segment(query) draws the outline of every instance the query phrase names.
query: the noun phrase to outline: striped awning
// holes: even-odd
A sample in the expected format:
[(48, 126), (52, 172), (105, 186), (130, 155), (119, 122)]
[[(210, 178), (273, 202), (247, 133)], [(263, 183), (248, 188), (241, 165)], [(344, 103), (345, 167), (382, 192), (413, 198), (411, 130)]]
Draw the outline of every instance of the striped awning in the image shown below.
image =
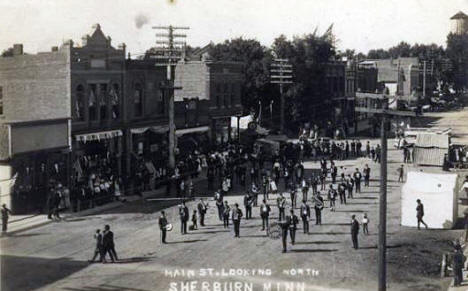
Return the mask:
[(122, 136), (123, 134), (121, 130), (113, 130), (109, 131), (105, 131), (92, 133), (75, 135), (75, 139), (78, 141), (83, 142), (92, 141), (99, 140), (97, 141), (108, 139), (110, 139), (115, 137)]
[(431, 166), (443, 166), (444, 158), (445, 154), (448, 154), (448, 149), (438, 148), (419, 148), (415, 147), (413, 155), (414, 155), (414, 164), (420, 165)]

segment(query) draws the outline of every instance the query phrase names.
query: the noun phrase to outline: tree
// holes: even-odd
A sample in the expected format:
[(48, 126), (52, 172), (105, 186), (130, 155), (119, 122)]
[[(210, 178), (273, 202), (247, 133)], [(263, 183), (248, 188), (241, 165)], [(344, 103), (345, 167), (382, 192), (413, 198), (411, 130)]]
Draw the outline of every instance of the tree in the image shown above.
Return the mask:
[(457, 92), (462, 91), (463, 89), (468, 87), (468, 72), (468, 34), (457, 35), (451, 33), (447, 36), (447, 40), (446, 57), (450, 60), (451, 66), (451, 72), (446, 72), (445, 76), (452, 85)]

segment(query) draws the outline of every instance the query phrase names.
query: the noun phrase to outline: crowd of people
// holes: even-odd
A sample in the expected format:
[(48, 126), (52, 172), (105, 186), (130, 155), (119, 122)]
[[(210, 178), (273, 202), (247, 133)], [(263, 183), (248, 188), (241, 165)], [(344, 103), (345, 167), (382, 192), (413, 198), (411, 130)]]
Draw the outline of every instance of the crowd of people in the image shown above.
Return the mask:
[[(322, 152), (320, 163), (320, 169), (313, 170), (310, 174), (306, 173), (302, 158), (304, 149), (302, 144), (287, 143), (278, 151), (268, 156), (261, 147), (254, 148), (249, 154), (242, 148), (234, 147), (223, 153), (209, 155), (207, 159), (207, 177), (209, 181), (209, 189), (213, 189), (213, 184), (210, 179), (218, 181), (213, 199), (216, 205), (218, 218), (223, 224), (224, 228), (228, 228), (232, 221), (235, 237), (240, 237), (241, 219), (251, 220), (255, 206), (259, 208), (259, 214), (262, 221), (261, 229), (267, 235), (271, 235), (271, 227), (280, 228), (283, 239), (283, 251), (286, 252), (286, 237), (288, 233), (293, 244), (300, 217), (304, 233), (308, 233), (313, 208), (315, 214), (315, 225), (322, 225), (322, 213), (326, 207), (333, 213), (337, 207), (337, 199), (343, 207), (361, 191), (361, 183), (365, 187), (369, 186), (371, 171), (367, 163), (364, 168), (347, 169), (343, 166), (338, 167), (333, 157), (337, 157), (332, 141), (329, 145), (330, 152)], [(179, 215), (182, 235), (187, 233), (187, 225), (191, 217), (192, 224), (188, 229), (194, 231), (198, 230), (198, 220), (203, 227), (207, 207), (204, 199), (201, 199), (191, 214), (184, 200), (179, 207)], [(365, 235), (369, 234), (369, 216), (364, 214), (359, 223), (356, 216), (352, 216), (350, 223), (353, 247), (358, 248), (357, 235), (361, 226)], [(240, 206), (238, 202), (231, 205), (226, 197), (231, 189), (234, 180), (246, 191)], [(354, 139), (348, 157), (367, 157), (375, 160), (368, 142), (366, 147), (368, 151), (360, 149), (362, 145)], [(166, 227), (168, 223), (166, 216), (162, 214), (159, 220), (163, 243), (166, 242)], [(278, 209), (278, 222), (271, 224), (270, 218), (273, 206)], [(247, 171), (250, 177), (250, 182), (247, 187)], [(344, 145), (351, 145), (350, 141), (342, 141)], [(274, 205), (270, 205), (271, 199), (275, 201)], [(289, 211), (285, 212), (288, 204)]]

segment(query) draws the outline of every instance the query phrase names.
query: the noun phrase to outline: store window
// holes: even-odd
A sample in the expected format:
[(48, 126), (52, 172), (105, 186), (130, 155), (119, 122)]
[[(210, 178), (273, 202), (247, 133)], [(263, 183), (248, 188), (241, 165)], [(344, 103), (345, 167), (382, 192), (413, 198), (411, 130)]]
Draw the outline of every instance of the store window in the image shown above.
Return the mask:
[(89, 113), (89, 120), (93, 121), (97, 119), (97, 91), (97, 84), (90, 84), (89, 87), (88, 109)]
[(134, 94), (133, 98), (134, 104), (134, 116), (137, 117), (141, 117), (143, 113), (143, 92), (142, 87), (140, 83), (136, 83), (134, 86)]
[(4, 114), (3, 98), (3, 88), (4, 87), (0, 86), (0, 116)]
[(112, 111), (112, 119), (118, 119), (120, 116), (120, 89), (118, 84), (113, 84), (113, 85), (109, 93), (109, 95)]
[(82, 85), (78, 85), (76, 88), (76, 95), (75, 114), (75, 119), (78, 121), (84, 121), (85, 117), (85, 111), (84, 113), (85, 107), (85, 93), (84, 86)]

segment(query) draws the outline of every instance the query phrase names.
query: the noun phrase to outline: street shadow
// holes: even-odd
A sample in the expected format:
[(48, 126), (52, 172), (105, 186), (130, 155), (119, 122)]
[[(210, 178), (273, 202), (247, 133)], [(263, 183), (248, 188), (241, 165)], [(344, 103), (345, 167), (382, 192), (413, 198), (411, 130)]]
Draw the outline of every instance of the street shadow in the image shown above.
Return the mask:
[(350, 235), (350, 232), (309, 232), (308, 235)]
[(377, 246), (367, 246), (365, 247), (359, 247), (359, 249), (377, 249)]
[(131, 263), (135, 263), (151, 261), (152, 257), (134, 257), (130, 258), (121, 258), (117, 261), (113, 263), (115, 264), (120, 264)]
[(63, 279), (87, 267), (89, 262), (85, 261), (78, 261), (67, 258), (51, 259), (45, 258), (29, 257), (6, 255), (1, 255), (0, 257), (2, 270), (1, 283), (1, 290), (10, 291), (23, 290), (35, 290)]
[(51, 234), (49, 233), (28, 233), (18, 234), (12, 233), (14, 234), (8, 234), (4, 237), (14, 238), (25, 237), (30, 237), (44, 235)]
[(342, 226), (350, 226), (350, 223), (324, 223), (321, 225), (327, 225)]
[[(348, 201), (347, 205), (377, 205), (378, 203), (361, 202), (355, 203), (349, 203)], [(356, 200), (356, 197), (355, 198)]]
[(372, 200), (376, 200), (379, 198), (377, 197), (363, 196), (359, 197), (354, 198), (356, 199), (365, 199)]
[(363, 213), (367, 211), (362, 210), (335, 210), (335, 212), (339, 212), (350, 213)]
[(106, 284), (102, 284), (95, 287), (91, 286), (77, 287), (64, 287), (63, 290), (76, 291), (149, 291), (151, 290), (132, 288), (122, 287), (111, 285)]
[(265, 238), (268, 236), (264, 234), (262, 235), (243, 235), (240, 237), (247, 238)]
[(325, 244), (337, 244), (342, 242), (339, 241), (309, 241), (305, 242), (297, 242), (294, 244), (299, 245), (316, 244), (320, 245)]
[(197, 239), (195, 240), (191, 240), (181, 241), (167, 242), (167, 244), (173, 244), (188, 243), (192, 243), (204, 241), (209, 241), (206, 239)]
[(229, 230), (225, 230), (211, 231), (201, 231), (193, 230), (195, 231), (191, 231), (187, 233), (188, 235), (197, 234), (209, 234), (225, 232), (230, 232)]
[(63, 221), (66, 222), (76, 222), (88, 220), (91, 218), (64, 218)]
[(292, 249), (294, 250), (290, 250), (290, 252), (305, 253), (311, 253), (334, 252), (339, 250), (337, 249)]

